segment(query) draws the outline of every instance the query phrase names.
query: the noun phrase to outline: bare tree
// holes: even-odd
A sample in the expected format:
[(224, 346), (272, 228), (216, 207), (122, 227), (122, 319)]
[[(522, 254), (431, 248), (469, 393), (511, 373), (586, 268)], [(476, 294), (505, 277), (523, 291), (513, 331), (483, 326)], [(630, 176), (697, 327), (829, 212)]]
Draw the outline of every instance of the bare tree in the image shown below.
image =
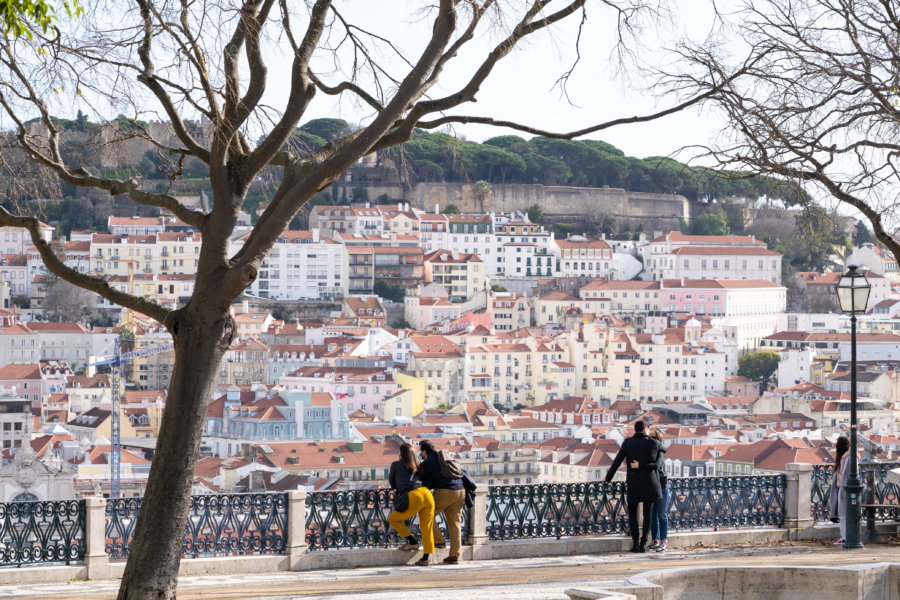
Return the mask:
[[(409, 57), (393, 42), (353, 21), (353, 9), (333, 0), (233, 0), (136, 0), (132, 3), (97, 2), (80, 19), (44, 34), (35, 29), (33, 39), (4, 37), (0, 47), (0, 104), (14, 126), (17, 149), (64, 184), (97, 189), (172, 213), (203, 234), (194, 294), (186, 306), (173, 310), (113, 288), (100, 277), (68, 269), (41, 238), (36, 217), (0, 209), (0, 226), (27, 228), (48, 270), (62, 279), (163, 323), (174, 338), (176, 359), (156, 451), (120, 590), (119, 598), (174, 598), (183, 531), (207, 404), (217, 368), (236, 331), (229, 310), (233, 300), (255, 279), (263, 259), (303, 205), (364, 155), (405, 142), (416, 127), (436, 128), (455, 123), (493, 124), (553, 137), (573, 138), (615, 125), (653, 120), (698, 102), (697, 96), (651, 115), (622, 118), (565, 133), (547, 132), (532, 126), (455, 112), (473, 101), (500, 61), (526, 40), (549, 33), (568, 20), (580, 31), (589, 12), (587, 0), (532, 0), (514, 3), (497, 0), (438, 0), (412, 17), (429, 25), (427, 40)], [(50, 107), (64, 105), (59, 98), (91, 103), (94, 114), (131, 114), (100, 130), (106, 142), (140, 137), (176, 159), (167, 167), (170, 180), (179, 178), (185, 160), (197, 159), (209, 166), (213, 207), (208, 213), (186, 207), (174, 195), (143, 189), (140, 180), (109, 178), (63, 151), (61, 128)], [(284, 148), (316, 95), (339, 96), (370, 111), (363, 126), (311, 153), (297, 155)], [(232, 256), (230, 239), (249, 187), (266, 167), (281, 174), (272, 199), (240, 250)], [(626, 51), (632, 24), (655, 14), (653, 0), (605, 0), (590, 7), (618, 23), (620, 49)], [(289, 87), (278, 108), (267, 105), (268, 68), (277, 65)], [(158, 113), (168, 128), (168, 136), (142, 124), (141, 117)], [(469, 47), (474, 39), (497, 40), (477, 61)], [(452, 65), (465, 75), (446, 83), (447, 93), (439, 83)], [(247, 141), (264, 132), (255, 147)]]
[(54, 276), (49, 276), (42, 308), (53, 320), (77, 322), (93, 314), (97, 305), (97, 296), (82, 287), (76, 286), (64, 280)]
[[(876, 237), (898, 257), (900, 246), (891, 234), (897, 227), (898, 157), (900, 150), (898, 101), (900, 90), (900, 7), (893, 0), (765, 0), (748, 2), (732, 15), (720, 14), (720, 35), (701, 44), (684, 44), (680, 49), (679, 71), (663, 73), (659, 84), (672, 93), (694, 95), (710, 92), (703, 103), (725, 118), (725, 127), (718, 142), (705, 150), (720, 164), (778, 176), (798, 187), (812, 186), (859, 210), (870, 222)], [(737, 67), (740, 77), (730, 76)]]

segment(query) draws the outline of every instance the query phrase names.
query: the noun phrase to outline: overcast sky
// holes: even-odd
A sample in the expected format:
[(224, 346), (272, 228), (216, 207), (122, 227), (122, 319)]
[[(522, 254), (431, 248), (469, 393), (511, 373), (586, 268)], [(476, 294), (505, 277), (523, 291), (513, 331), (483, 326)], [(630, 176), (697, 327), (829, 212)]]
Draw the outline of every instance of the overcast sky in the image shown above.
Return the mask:
[[(581, 59), (567, 85), (568, 98), (563, 96), (555, 82), (575, 61), (575, 45), (580, 17), (570, 18), (565, 25), (536, 35), (501, 61), (477, 96), (477, 103), (466, 105), (453, 112), (501, 118), (555, 131), (571, 131), (614, 118), (654, 112), (675, 102), (675, 98), (656, 98), (647, 91), (649, 82), (629, 64), (625, 73), (619, 72), (612, 56), (616, 38), (614, 13), (597, 2), (589, 2), (588, 18), (581, 33), (580, 49)], [(622, 126), (590, 136), (613, 144), (632, 156), (667, 155), (686, 145), (707, 142), (717, 129), (717, 121), (692, 110), (647, 124)], [(349, 3), (356, 21), (389, 39), (411, 56), (416, 56), (426, 42), (430, 27), (429, 14), (416, 14), (416, 7), (422, 3), (403, 0), (354, 0)], [(672, 18), (653, 23), (645, 21), (637, 53), (639, 61), (657, 65), (667, 57), (664, 47), (687, 35), (696, 40), (706, 36), (713, 26), (711, 4), (697, 0), (674, 3)], [(437, 93), (449, 91), (463, 82), (496, 41), (489, 33), (474, 40), (446, 74)], [(364, 109), (320, 95), (309, 113), (308, 117), (338, 116), (353, 122), (365, 121), (367, 114)], [(487, 126), (457, 127), (458, 134), (477, 141), (508, 132)], [(320, 61), (318, 69), (330, 83), (339, 81), (337, 73), (325, 73), (332, 65)], [(273, 92), (283, 97), (287, 80), (272, 76)], [(510, 0), (509, 4), (524, 4), (519, 0)]]

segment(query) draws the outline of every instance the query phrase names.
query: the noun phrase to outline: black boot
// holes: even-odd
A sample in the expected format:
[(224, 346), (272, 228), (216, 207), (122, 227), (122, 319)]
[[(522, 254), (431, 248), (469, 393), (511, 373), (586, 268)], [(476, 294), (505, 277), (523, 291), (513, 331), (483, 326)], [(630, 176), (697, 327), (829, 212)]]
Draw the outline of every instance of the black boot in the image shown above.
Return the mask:
[(647, 541), (646, 539), (642, 539), (640, 542), (639, 547), (639, 552), (642, 553), (646, 553), (646, 549)]
[(638, 553), (643, 551), (637, 539), (633, 539), (633, 543), (630, 552), (634, 553)]

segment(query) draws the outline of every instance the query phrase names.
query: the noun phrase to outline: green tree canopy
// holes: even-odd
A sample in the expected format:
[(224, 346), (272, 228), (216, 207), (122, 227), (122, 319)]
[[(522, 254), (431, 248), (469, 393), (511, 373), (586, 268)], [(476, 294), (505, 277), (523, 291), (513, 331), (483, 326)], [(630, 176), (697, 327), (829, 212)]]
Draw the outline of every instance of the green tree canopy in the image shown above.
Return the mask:
[(739, 359), (738, 375), (747, 377), (761, 384), (761, 391), (765, 391), (773, 376), (777, 371), (780, 360), (780, 356), (777, 352), (769, 351), (758, 351), (760, 352), (748, 353)]
[(350, 129), (349, 123), (342, 119), (332, 118), (320, 118), (311, 120), (307, 122), (299, 127), (300, 131), (327, 141), (332, 141), (347, 134)]
[[(527, 140), (517, 135), (503, 135), (490, 138), (481, 143), (465, 141), (444, 133), (416, 130), (409, 141), (396, 148), (385, 150), (382, 154), (393, 159), (398, 164), (412, 165), (411, 176), (418, 181), (433, 181), (462, 182), (482, 180), (492, 183), (517, 183), (595, 187), (620, 187), (635, 191), (684, 195), (688, 199), (708, 202), (737, 198), (756, 200), (763, 197), (782, 201), (786, 205), (793, 205), (810, 198), (798, 198), (796, 187), (785, 185), (779, 180), (700, 167), (692, 167), (667, 157), (636, 158), (627, 156), (619, 149), (601, 140), (562, 140), (537, 136)], [(309, 132), (325, 137), (321, 130), (316, 129)]]
[(544, 214), (542, 208), (536, 203), (526, 208), (526, 213), (530, 221), (536, 223), (540, 223), (544, 218)]
[(451, 203), (446, 206), (441, 213), (449, 215), (456, 215), (460, 214), (460, 210), (456, 205)]

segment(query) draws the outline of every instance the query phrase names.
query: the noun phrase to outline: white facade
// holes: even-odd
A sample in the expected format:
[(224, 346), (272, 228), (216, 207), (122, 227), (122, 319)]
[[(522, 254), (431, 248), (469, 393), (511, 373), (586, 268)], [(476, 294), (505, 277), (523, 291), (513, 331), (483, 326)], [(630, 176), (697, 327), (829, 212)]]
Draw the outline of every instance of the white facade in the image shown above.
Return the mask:
[(655, 280), (671, 278), (716, 279), (760, 279), (780, 284), (782, 255), (767, 249), (765, 244), (751, 236), (710, 236), (688, 235), (673, 231), (653, 239), (639, 247), (644, 260), (644, 279)]
[[(320, 299), (342, 298), (348, 294), (349, 255), (346, 246), (331, 239), (320, 237), (318, 230), (308, 231), (285, 231), (263, 262), (258, 276), (249, 289), (252, 295), (281, 300)], [(234, 252), (239, 252), (247, 236), (233, 243)]]
[(804, 382), (811, 382), (811, 368), (813, 359), (815, 355), (814, 351), (809, 348), (794, 348), (781, 351), (777, 374), (777, 388), (789, 388)]

